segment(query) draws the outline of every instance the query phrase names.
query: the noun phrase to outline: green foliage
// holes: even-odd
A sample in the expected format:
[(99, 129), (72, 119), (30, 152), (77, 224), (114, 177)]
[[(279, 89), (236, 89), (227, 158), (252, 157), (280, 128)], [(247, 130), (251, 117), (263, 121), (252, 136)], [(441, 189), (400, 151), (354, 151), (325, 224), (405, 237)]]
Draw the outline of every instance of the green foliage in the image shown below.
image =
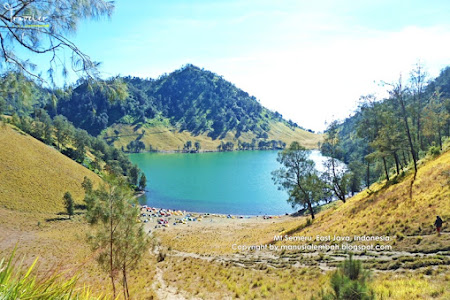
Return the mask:
[(326, 294), (322, 294), (322, 299), (325, 300), (331, 299), (340, 300), (366, 300), (375, 299), (373, 291), (367, 286), (367, 282), (369, 275), (369, 273), (363, 269), (360, 261), (352, 259), (352, 254), (344, 261), (337, 271), (333, 273), (330, 279), (330, 283), (332, 290), (332, 292)]
[(327, 183), (329, 190), (333, 192), (336, 197), (345, 203), (349, 187), (352, 179), (356, 181), (354, 184), (355, 186), (359, 185), (356, 173), (352, 173), (348, 172), (346, 166), (341, 163), (336, 157), (342, 157), (342, 149), (340, 144), (338, 123), (334, 120), (329, 126), (327, 130), (327, 134), (323, 143), (321, 146), (321, 152), (329, 158), (324, 162), (325, 171), (322, 175), (322, 179)]
[(223, 140), (220, 145), (217, 147), (219, 152), (226, 151), (233, 151), (234, 149), (234, 143), (230, 142), (228, 142), (224, 143)]
[(194, 146), (197, 153), (198, 151), (199, 153), (199, 151), (201, 147), (201, 145), (199, 141), (196, 141)]
[(129, 180), (132, 185), (137, 186), (138, 182), (139, 173), (139, 169), (137, 165), (133, 165), (130, 170), (129, 177), (130, 177)]
[[(391, 180), (393, 171), (399, 177), (405, 168), (415, 166), (414, 161), (428, 150), (431, 155), (435, 155), (443, 149), (443, 142), (450, 134), (450, 66), (443, 69), (438, 77), (426, 84), (426, 75), (419, 63), (411, 73), (410, 86), (403, 86), (401, 81), (389, 85), (390, 97), (380, 101), (371, 95), (361, 97), (361, 102), (354, 116), (346, 119), (338, 125), (338, 136), (341, 150), (331, 154), (333, 157), (342, 161), (349, 165), (353, 161), (352, 175), (361, 178), (367, 187), (382, 177)], [(350, 178), (352, 191), (356, 189), (356, 178)], [(353, 172), (359, 169), (359, 175)], [(366, 169), (362, 173), (362, 166)]]
[(147, 181), (146, 177), (144, 173), (142, 173), (142, 174), (139, 181), (139, 189), (142, 191), (144, 191), (147, 185)]
[(441, 152), (439, 147), (437, 146), (430, 146), (429, 151), (428, 149), (428, 154), (434, 157), (439, 155)]
[(309, 209), (312, 219), (314, 219), (313, 205), (317, 203), (328, 196), (325, 183), (320, 179), (314, 166), (314, 162), (308, 158), (310, 151), (299, 145), (299, 142), (293, 142), (288, 148), (278, 153), (278, 156), (277, 160), (283, 167), (272, 172), (272, 180), (278, 185), (280, 189), (287, 191), (289, 196), (288, 201), (293, 207), (300, 205)]
[(0, 115), (4, 114), (4, 113), (6, 110), (6, 101), (2, 98), (0, 98)]
[(187, 130), (195, 134), (207, 132), (214, 139), (222, 137), (230, 131), (236, 131), (237, 136), (244, 132), (252, 131), (260, 134), (261, 138), (267, 138), (269, 119), (277, 119), (275, 114), (263, 108), (256, 99), (215, 74), (191, 65), (187, 65), (181, 69), (155, 80), (149, 80), (131, 77), (119, 78), (127, 88), (127, 94), (126, 101), (111, 102), (108, 92), (102, 89), (96, 89), (91, 87), (88, 82), (83, 82), (75, 88), (68, 99), (58, 102), (58, 110), (77, 126), (86, 130), (91, 134), (96, 135), (113, 123), (144, 123), (154, 119), (169, 119), (172, 125), (177, 127), (181, 130)]
[(34, 274), (37, 258), (25, 273), (22, 270), (22, 264), (15, 264), (14, 262), (15, 249), (8, 260), (0, 259), (0, 299), (98, 299), (92, 296), (90, 290), (87, 289), (79, 290), (75, 287), (77, 280), (76, 276), (64, 280), (61, 275), (56, 273), (44, 278), (39, 278)]
[(141, 151), (145, 150), (145, 145), (142, 141), (138, 140), (133, 140), (135, 141), (131, 141), (126, 147), (128, 152), (137, 153), (141, 152)]
[(91, 225), (98, 224), (93, 232), (88, 238), (88, 240), (97, 256), (97, 259), (100, 265), (110, 276), (113, 288), (115, 298), (116, 294), (115, 282), (119, 273), (122, 273), (122, 284), (125, 298), (130, 298), (128, 284), (128, 272), (136, 266), (142, 256), (149, 246), (149, 240), (147, 234), (144, 232), (142, 224), (137, 222), (140, 210), (136, 199), (123, 178), (111, 177), (106, 178), (107, 183), (102, 185), (96, 190), (92, 190), (86, 189), (86, 196), (85, 201), (87, 205), (86, 219)]
[(9, 113), (16, 112), (21, 115), (27, 114), (32, 112), (32, 107), (33, 101), (36, 96), (42, 96), (46, 94), (43, 92), (33, 82), (29, 80), (22, 74), (18, 72), (5, 72), (0, 77), (0, 110), (3, 113)]
[[(77, 1), (67, 0), (49, 1), (39, 0), (31, 1), (11, 0), (8, 4), (11, 9), (2, 13), (2, 27), (6, 28), (2, 36), (2, 46), (0, 52), (0, 67), (5, 69), (12, 68), (18, 70), (30, 77), (34, 77), (42, 80), (40, 76), (33, 73), (35, 66), (26, 54), (31, 53), (35, 55), (49, 53), (49, 68), (47, 73), (52, 83), (54, 73), (58, 68), (65, 78), (69, 69), (88, 77), (98, 77), (97, 70), (98, 63), (94, 62), (73, 43), (67, 39), (67, 35), (75, 33), (79, 23), (83, 19), (98, 18), (105, 15), (110, 16), (114, 8), (113, 2), (101, 0)], [(31, 16), (48, 20), (50, 27), (32, 26), (25, 20), (24, 16)], [(70, 69), (66, 66), (64, 57), (60, 56), (64, 49), (69, 51), (67, 56), (71, 58)], [(9, 14), (15, 15), (10, 19)], [(45, 24), (41, 20), (38, 24)]]
[(74, 214), (74, 201), (70, 192), (66, 192), (63, 197), (64, 203), (64, 205), (66, 209), (68, 216), (69, 214), (69, 220)]
[(192, 141), (188, 140), (190, 141), (187, 141), (183, 147), (183, 151), (188, 152), (189, 152), (192, 146)]
[(88, 195), (92, 192), (93, 188), (93, 184), (91, 180), (87, 177), (85, 176), (82, 183), (82, 186), (84, 190), (86, 195)]

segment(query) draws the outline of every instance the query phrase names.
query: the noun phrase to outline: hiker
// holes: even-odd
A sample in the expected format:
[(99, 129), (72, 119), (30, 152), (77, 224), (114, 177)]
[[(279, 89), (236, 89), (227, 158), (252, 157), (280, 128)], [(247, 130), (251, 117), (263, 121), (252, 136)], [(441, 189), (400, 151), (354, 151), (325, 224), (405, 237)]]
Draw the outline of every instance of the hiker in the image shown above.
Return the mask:
[(434, 224), (436, 227), (436, 229), (439, 236), (440, 234), (440, 233), (443, 221), (442, 220), (438, 215), (436, 218), (436, 220)]

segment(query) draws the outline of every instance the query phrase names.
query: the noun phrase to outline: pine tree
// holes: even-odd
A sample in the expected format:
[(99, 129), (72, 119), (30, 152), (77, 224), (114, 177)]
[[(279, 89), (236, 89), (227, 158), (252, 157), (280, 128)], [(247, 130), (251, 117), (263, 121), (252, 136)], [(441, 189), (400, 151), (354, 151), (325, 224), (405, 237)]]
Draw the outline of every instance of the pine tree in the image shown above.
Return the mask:
[(139, 181), (139, 186), (140, 190), (144, 191), (146, 187), (147, 183), (147, 181), (146, 177), (144, 173), (142, 173), (142, 174)]
[(65, 207), (68, 215), (69, 215), (69, 220), (74, 214), (74, 202), (72, 196), (70, 192), (66, 192), (63, 198)]
[(116, 298), (116, 281), (119, 273), (122, 273), (122, 281), (123, 291), (125, 299), (129, 299), (128, 272), (137, 264), (149, 245), (149, 240), (146, 234), (144, 233), (142, 224), (136, 223), (139, 212), (139, 207), (137, 201), (124, 178), (110, 177), (106, 178), (107, 183), (103, 184), (96, 190), (92, 190), (86, 189), (87, 193), (86, 199), (87, 207), (86, 219), (91, 225), (98, 224), (93, 233), (87, 238), (94, 252), (98, 254), (97, 260), (102, 268), (109, 273), (113, 290), (114, 298)]

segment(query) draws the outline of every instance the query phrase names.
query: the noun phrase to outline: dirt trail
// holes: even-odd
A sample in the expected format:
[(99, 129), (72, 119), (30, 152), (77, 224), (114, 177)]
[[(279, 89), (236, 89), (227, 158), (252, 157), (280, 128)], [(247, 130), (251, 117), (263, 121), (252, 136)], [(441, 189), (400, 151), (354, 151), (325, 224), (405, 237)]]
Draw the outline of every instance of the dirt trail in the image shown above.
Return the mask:
[(153, 289), (156, 293), (158, 297), (158, 299), (165, 300), (179, 300), (188, 299), (185, 297), (176, 291), (178, 290), (174, 287), (171, 287), (167, 285), (163, 278), (163, 272), (158, 266), (156, 269), (156, 273), (152, 287)]

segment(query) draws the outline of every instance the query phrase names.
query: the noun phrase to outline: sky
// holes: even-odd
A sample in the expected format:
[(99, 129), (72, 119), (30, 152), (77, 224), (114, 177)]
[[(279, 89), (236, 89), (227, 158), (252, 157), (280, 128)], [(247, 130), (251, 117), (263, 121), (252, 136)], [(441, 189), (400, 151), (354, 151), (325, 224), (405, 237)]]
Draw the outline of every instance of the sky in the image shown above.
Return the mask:
[(94, 60), (102, 62), (101, 70), (104, 76), (127, 75), (156, 78), (164, 73), (169, 73), (189, 63), (216, 73), (260, 100), (261, 104), (306, 128), (318, 131), (325, 130), (327, 122), (348, 117), (356, 108), (360, 96), (375, 93), (381, 98), (385, 95), (385, 87), (380, 86), (380, 81), (391, 82), (397, 80), (401, 73), (406, 81), (412, 68), (420, 61), (428, 72), (430, 78), (436, 77), (441, 69), (450, 64), (450, 1), (364, 1), (327, 1), (323, 0), (307, 1), (230, 0), (220, 1), (205, 0), (173, 1), (117, 0), (115, 11), (110, 20), (104, 19), (82, 22), (72, 40)]

